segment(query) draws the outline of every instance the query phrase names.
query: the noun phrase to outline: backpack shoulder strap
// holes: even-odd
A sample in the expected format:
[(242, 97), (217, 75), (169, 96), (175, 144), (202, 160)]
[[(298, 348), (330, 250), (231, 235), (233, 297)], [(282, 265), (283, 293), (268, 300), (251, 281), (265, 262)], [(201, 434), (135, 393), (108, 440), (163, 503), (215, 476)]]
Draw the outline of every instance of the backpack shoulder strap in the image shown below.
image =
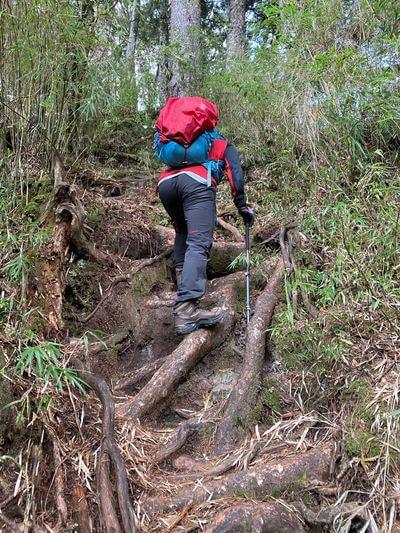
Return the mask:
[(209, 159), (212, 160), (223, 160), (224, 158), (224, 154), (228, 143), (225, 139), (217, 138), (213, 140), (210, 150), (209, 155)]

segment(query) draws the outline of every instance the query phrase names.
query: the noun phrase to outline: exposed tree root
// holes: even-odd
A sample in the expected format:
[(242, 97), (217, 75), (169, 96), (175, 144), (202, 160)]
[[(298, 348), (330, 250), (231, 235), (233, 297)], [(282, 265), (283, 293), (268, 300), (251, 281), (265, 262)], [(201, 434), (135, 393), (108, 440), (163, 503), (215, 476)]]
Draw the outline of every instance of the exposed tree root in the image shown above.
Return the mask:
[(279, 298), (281, 283), (284, 277), (283, 258), (280, 258), (276, 264), (275, 269), (263, 291), (257, 300), (254, 313), (247, 330), (247, 337), (243, 365), (237, 384), (231, 392), (227, 402), (225, 413), (217, 427), (214, 444), (214, 450), (217, 455), (225, 453), (233, 448), (239, 436), (248, 425), (247, 420), (256, 404), (260, 381), (260, 377), (265, 354), (266, 331), (272, 318), (273, 312)]
[(217, 220), (219, 225), (224, 229), (228, 231), (233, 235), (236, 242), (240, 242), (242, 243), (244, 242), (244, 238), (242, 234), (236, 227), (229, 223), (225, 221), (222, 217), (218, 217)]
[(151, 379), (136, 396), (117, 406), (117, 415), (123, 419), (138, 420), (152, 411), (154, 407), (171, 394), (175, 386), (195, 365), (202, 357), (221, 344), (230, 332), (234, 322), (234, 309), (236, 297), (236, 283), (238, 279), (235, 274), (217, 284), (218, 297), (225, 312), (223, 320), (213, 328), (199, 330), (187, 336), (173, 352), (167, 357), (165, 362), (156, 372)]
[(249, 532), (260, 533), (293, 533), (309, 531), (304, 524), (320, 527), (325, 526), (330, 526), (337, 515), (357, 516), (365, 520), (363, 508), (357, 504), (353, 503), (343, 504), (336, 506), (330, 506), (317, 512), (311, 510), (301, 503), (295, 503), (290, 506), (278, 501), (262, 502), (264, 503), (247, 502), (230, 507), (219, 512), (205, 528), (205, 533)]
[(228, 474), (219, 479), (202, 484), (196, 483), (183, 490), (175, 496), (160, 498), (160, 496), (144, 499), (144, 507), (151, 512), (167, 512), (182, 509), (192, 500), (196, 505), (208, 500), (212, 500), (235, 495), (239, 493), (253, 498), (264, 497), (272, 492), (281, 492), (305, 485), (312, 480), (323, 480), (328, 477), (332, 458), (332, 447), (320, 447), (311, 449), (307, 452), (275, 459), (271, 462), (261, 463), (245, 471)]
[(96, 471), (97, 481), (97, 488), (101, 514), (100, 515), (101, 523), (104, 531), (111, 531), (114, 533), (123, 533), (118, 518), (114, 498), (113, 490), (110, 478), (110, 459), (103, 447), (101, 447), (98, 459), (98, 463)]
[[(93, 388), (100, 399), (103, 407), (102, 422), (102, 440), (100, 449), (97, 482), (97, 488), (100, 501), (100, 509), (103, 523), (106, 531), (122, 531), (126, 533), (136, 532), (136, 528), (134, 524), (134, 516), (130, 501), (126, 470), (125, 465), (119, 450), (115, 443), (114, 430), (114, 416), (115, 408), (114, 401), (106, 381), (83, 369), (82, 363), (78, 360), (72, 361), (76, 367), (80, 369), (80, 373), (83, 379)], [(119, 511), (122, 521), (122, 529), (120, 526), (113, 498), (113, 493), (110, 480), (110, 466), (112, 465), (116, 480), (116, 490), (118, 498), (118, 505)]]
[(159, 449), (156, 453), (154, 457), (154, 462), (157, 463), (161, 462), (167, 459), (176, 452), (183, 447), (191, 435), (205, 426), (207, 422), (197, 422), (187, 421), (180, 425), (178, 430), (173, 437), (168, 443), (167, 445)]
[(150, 378), (165, 362), (167, 358), (165, 357), (161, 357), (141, 367), (133, 373), (127, 377), (119, 380), (114, 386), (113, 389), (114, 393), (123, 392), (125, 389), (133, 387), (137, 385), (147, 378)]
[(58, 337), (64, 329), (62, 313), (64, 286), (65, 286), (63, 262), (68, 253), (72, 250), (80, 256), (93, 258), (97, 261), (109, 262), (109, 256), (95, 249), (93, 245), (86, 237), (84, 233), (85, 212), (83, 204), (77, 193), (76, 189), (66, 181), (66, 175), (63, 161), (61, 155), (55, 150), (53, 157), (53, 176), (54, 180), (52, 200), (48, 206), (52, 208), (47, 215), (51, 224), (56, 216), (51, 238), (43, 251), (44, 260), (41, 269), (41, 275), (37, 285), (35, 299), (40, 301), (41, 309), (48, 323), (44, 330), (47, 336)]
[(240, 533), (302, 533), (306, 531), (301, 520), (291, 508), (277, 501), (262, 503), (248, 502), (230, 507), (218, 513), (205, 529), (205, 533), (227, 533), (231, 532)]

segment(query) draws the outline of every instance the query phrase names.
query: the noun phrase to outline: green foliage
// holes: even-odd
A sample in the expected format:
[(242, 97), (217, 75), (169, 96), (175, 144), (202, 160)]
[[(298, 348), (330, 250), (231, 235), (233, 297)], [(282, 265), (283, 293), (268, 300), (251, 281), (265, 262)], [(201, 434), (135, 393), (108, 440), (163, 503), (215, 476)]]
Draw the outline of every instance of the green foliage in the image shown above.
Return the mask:
[[(229, 264), (228, 269), (231, 270), (235, 270), (240, 266), (245, 268), (247, 264), (246, 253), (241, 253)], [(265, 256), (263, 254), (252, 251), (250, 255), (250, 267), (254, 267), (261, 264), (265, 260)]]
[(92, 226), (97, 227), (100, 223), (102, 219), (103, 215), (103, 211), (100, 207), (96, 206), (91, 209), (87, 209), (86, 212), (86, 217), (88, 221), (88, 222), (92, 224)]
[(281, 414), (282, 410), (280, 402), (279, 390), (275, 381), (271, 379), (266, 382), (262, 387), (261, 392), (261, 399), (262, 403), (270, 409), (277, 414)]
[(24, 284), (26, 283), (27, 275), (31, 266), (29, 258), (23, 254), (19, 254), (8, 262), (5, 266), (4, 269), (8, 277), (12, 281), (18, 281)]
[[(390, 391), (390, 367), (384, 383), (374, 384), (378, 361), (386, 364), (379, 350), (385, 351), (398, 373), (392, 340), (398, 335), (400, 198), (399, 148), (400, 144), (400, 93), (398, 89), (398, 25), (400, 5), (398, 1), (285, 0), (257, 1), (251, 11), (247, 56), (227, 68), (224, 47), (227, 25), (225, 2), (204, 2), (202, 40), (206, 61), (203, 65), (190, 65), (190, 58), (182, 57), (176, 44), (162, 42), (163, 1), (155, 0), (142, 3), (137, 48), (137, 77), (127, 70), (123, 53), (129, 30), (128, 0), (117, 3), (88, 3), (89, 10), (82, 10), (82, 3), (50, 0), (17, 1), (5, 3), (0, 15), (0, 108), (2, 119), (0, 135), (0, 282), (0, 321), (3, 334), (13, 340), (7, 360), (29, 385), (18, 402), (20, 423), (50, 404), (50, 393), (35, 399), (32, 389), (83, 385), (74, 371), (66, 368), (58, 343), (41, 338), (42, 319), (38, 310), (23, 308), (24, 292), (37, 257), (50, 236), (41, 219), (52, 185), (45, 175), (47, 155), (56, 144), (63, 153), (84, 157), (94, 153), (117, 163), (119, 153), (128, 153), (141, 170), (151, 173), (158, 167), (151, 150), (152, 130), (157, 108), (165, 96), (161, 71), (169, 58), (205, 73), (202, 94), (211, 98), (220, 106), (220, 130), (237, 146), (248, 171), (248, 195), (259, 216), (278, 224), (296, 219), (303, 237), (301, 247), (295, 249), (297, 270), (285, 280), (285, 298), (276, 313), (269, 332), (285, 367), (299, 378), (299, 392), (305, 409), (327, 412), (339, 404), (342, 414), (345, 451), (363, 461), (389, 460), (381, 470), (388, 480), (391, 466), (389, 448), (398, 449), (398, 390)], [(131, 289), (140, 297), (165, 280), (156, 268), (136, 275)], [(263, 403), (277, 413), (281, 412), (276, 384), (269, 382), (261, 390), (261, 398), (250, 418), (258, 421)], [(86, 351), (92, 338), (99, 339), (97, 332), (85, 332), (83, 340)], [(89, 222), (98, 224), (101, 214), (96, 207), (89, 214)], [(70, 277), (80, 277), (83, 262), (70, 268)], [(231, 269), (246, 265), (243, 253), (231, 263)], [(308, 313), (302, 294), (317, 308), (315, 316)], [(265, 258), (254, 249), (252, 267)], [(12, 149), (2, 141), (10, 136)], [(378, 346), (369, 362), (371, 346)], [(226, 200), (226, 190), (218, 192)]]
[(15, 372), (22, 375), (26, 373), (29, 377), (34, 376), (38, 381), (42, 381), (46, 383), (51, 383), (61, 390), (66, 383), (76, 387), (82, 392), (84, 392), (82, 381), (77, 374), (75, 370), (67, 368), (61, 365), (60, 361), (61, 357), (61, 348), (58, 343), (51, 341), (42, 341), (25, 347), (19, 354), (15, 368)]
[(14, 305), (14, 301), (13, 298), (9, 297), (1, 297), (0, 300), (0, 325), (2, 321), (2, 320), (7, 318), (7, 317), (12, 310)]

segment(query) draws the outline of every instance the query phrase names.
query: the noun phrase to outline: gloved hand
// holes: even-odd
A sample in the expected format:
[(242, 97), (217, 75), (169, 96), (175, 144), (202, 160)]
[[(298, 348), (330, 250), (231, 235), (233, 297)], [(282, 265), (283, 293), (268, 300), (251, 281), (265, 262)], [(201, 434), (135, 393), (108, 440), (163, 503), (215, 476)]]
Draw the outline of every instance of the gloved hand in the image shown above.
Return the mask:
[(254, 214), (253, 210), (247, 205), (238, 209), (239, 213), (242, 217), (245, 224), (247, 223), (251, 226), (254, 222), (255, 215)]

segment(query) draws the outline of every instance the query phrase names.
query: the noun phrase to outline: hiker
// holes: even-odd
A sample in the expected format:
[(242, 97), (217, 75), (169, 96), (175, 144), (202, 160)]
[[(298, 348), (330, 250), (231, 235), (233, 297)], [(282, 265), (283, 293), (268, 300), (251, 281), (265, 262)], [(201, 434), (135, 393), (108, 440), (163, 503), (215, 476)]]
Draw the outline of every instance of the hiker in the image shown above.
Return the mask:
[(175, 326), (177, 333), (184, 335), (203, 327), (211, 326), (219, 322), (224, 316), (223, 308), (217, 307), (210, 310), (202, 310), (196, 301), (205, 294), (207, 277), (206, 270), (213, 239), (213, 232), (216, 222), (216, 187), (226, 172), (234, 202), (245, 223), (252, 224), (254, 220), (253, 210), (246, 204), (243, 173), (239, 156), (237, 150), (214, 129), (219, 119), (217, 105), (201, 97), (195, 97), (170, 98), (161, 112), (156, 123), (155, 145), (157, 157), (167, 165), (167, 169), (160, 175), (158, 183), (158, 193), (162, 203), (172, 221), (175, 230), (174, 261), (178, 290), (174, 306)]

